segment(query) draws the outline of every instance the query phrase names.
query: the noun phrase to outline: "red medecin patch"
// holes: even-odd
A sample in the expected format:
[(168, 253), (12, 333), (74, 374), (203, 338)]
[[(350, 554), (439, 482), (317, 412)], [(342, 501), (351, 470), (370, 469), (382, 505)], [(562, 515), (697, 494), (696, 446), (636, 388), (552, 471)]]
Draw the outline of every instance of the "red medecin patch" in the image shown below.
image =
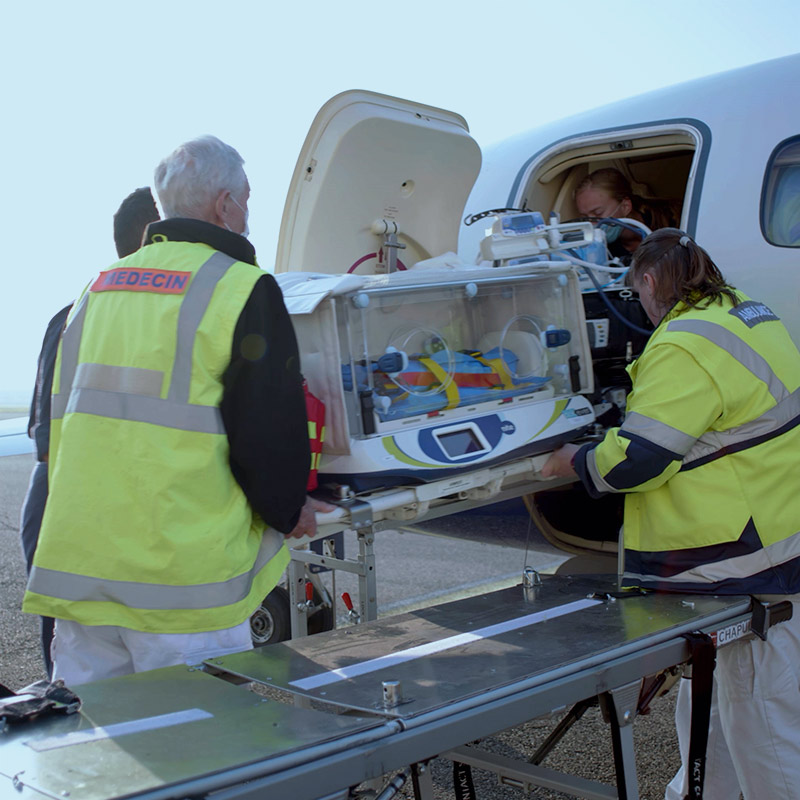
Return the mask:
[(90, 292), (113, 291), (139, 291), (169, 294), (182, 294), (188, 287), (192, 273), (187, 271), (176, 271), (141, 268), (127, 268), (121, 267), (103, 272), (90, 287)]

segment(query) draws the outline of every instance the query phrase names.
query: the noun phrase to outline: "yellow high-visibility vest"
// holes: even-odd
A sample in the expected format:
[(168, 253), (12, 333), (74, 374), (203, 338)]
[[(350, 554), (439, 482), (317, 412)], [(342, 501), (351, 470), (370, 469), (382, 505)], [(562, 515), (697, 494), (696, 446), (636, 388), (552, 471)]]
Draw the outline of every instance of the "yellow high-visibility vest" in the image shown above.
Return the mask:
[(598, 491), (629, 492), (625, 500), (624, 533), (627, 583), (680, 590), (777, 594), (800, 593), (800, 354), (782, 323), (766, 306), (743, 297), (735, 307), (728, 300), (693, 309), (681, 303), (663, 319), (652, 335), (641, 357), (629, 369), (633, 384), (623, 425), (608, 432), (603, 441), (585, 456), (586, 473)]
[(162, 241), (150, 244), (101, 273), (74, 305), (58, 352), (53, 385), (49, 495), (33, 567), (23, 605), (25, 611), (91, 625), (115, 625), (148, 632), (189, 633), (223, 629), (242, 623), (277, 583), (289, 559), (283, 535), (266, 527), (251, 507), (228, 466), (229, 447), (219, 408), (223, 391), (222, 376), (229, 363), (235, 325), (262, 271), (200, 243)]

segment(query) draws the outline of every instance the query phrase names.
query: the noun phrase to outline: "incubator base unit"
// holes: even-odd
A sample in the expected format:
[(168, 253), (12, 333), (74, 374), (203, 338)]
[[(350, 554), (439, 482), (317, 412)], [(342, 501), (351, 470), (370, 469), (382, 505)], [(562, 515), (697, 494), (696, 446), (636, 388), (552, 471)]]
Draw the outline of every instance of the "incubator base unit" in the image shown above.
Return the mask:
[(292, 318), (310, 391), (326, 403), (326, 431), (318, 482), (346, 484), (358, 492), (421, 483), (549, 451), (585, 432), (594, 422), (593, 406), (580, 394), (592, 392), (592, 367), (578, 277), (569, 264), (554, 262), (495, 268), (419, 268), (382, 275), (335, 275), (292, 272), (277, 276)]

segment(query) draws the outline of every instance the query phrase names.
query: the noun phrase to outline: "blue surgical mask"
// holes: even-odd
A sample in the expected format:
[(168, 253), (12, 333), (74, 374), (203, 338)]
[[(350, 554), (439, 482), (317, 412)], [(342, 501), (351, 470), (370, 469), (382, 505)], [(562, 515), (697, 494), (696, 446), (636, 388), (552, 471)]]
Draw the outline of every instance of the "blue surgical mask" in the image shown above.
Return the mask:
[[(621, 226), (609, 223), (601, 223), (597, 226), (603, 230), (606, 236), (606, 242), (610, 244), (617, 240), (622, 232), (622, 228)], [(615, 216), (623, 201), (619, 201), (611, 213), (610, 213), (605, 216), (612, 218)]]
[(606, 241), (609, 245), (618, 239), (622, 231), (622, 226), (608, 223), (602, 223), (597, 226), (604, 231), (606, 237)]

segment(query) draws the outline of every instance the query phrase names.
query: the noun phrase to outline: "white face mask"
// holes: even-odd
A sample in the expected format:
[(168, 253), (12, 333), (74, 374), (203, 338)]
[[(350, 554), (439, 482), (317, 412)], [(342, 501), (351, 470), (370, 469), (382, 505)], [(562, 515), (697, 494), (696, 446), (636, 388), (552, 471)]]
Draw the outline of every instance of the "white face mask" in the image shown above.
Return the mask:
[[(235, 205), (244, 213), (245, 217), (244, 224), (244, 228), (240, 235), (246, 238), (249, 236), (249, 207), (246, 211), (235, 198), (231, 193), (230, 198)], [(231, 228), (225, 222), (225, 226), (229, 231), (233, 232)]]

